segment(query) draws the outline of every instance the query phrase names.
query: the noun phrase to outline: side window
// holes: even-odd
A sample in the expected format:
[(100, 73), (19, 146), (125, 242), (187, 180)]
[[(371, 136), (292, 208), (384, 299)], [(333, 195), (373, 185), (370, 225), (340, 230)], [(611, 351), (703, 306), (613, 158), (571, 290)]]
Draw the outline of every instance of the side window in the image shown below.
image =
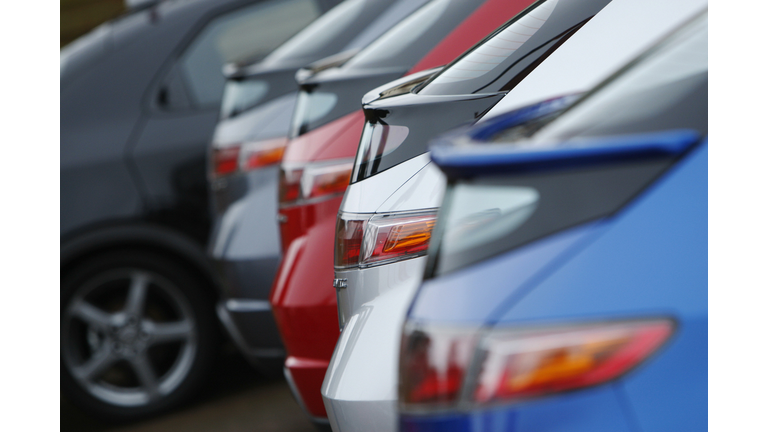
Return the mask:
[[(190, 93), (189, 97), (197, 107), (219, 107), (225, 82), (222, 70), (223, 65), (227, 63), (248, 63), (260, 60), (314, 20), (321, 13), (315, 0), (268, 0), (227, 13), (211, 20), (181, 56), (176, 72), (182, 75)], [(166, 106), (173, 109), (174, 103)]]

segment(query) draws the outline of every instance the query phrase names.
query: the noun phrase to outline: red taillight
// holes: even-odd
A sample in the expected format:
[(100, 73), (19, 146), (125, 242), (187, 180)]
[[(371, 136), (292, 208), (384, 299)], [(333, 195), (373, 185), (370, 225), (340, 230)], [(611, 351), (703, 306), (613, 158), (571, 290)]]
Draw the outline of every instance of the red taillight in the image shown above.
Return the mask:
[(342, 215), (337, 219), (335, 252), (334, 259), (335, 266), (340, 267), (345, 267), (357, 265), (359, 259), (365, 227), (367, 220), (367, 215)]
[(246, 143), (242, 146), (240, 167), (242, 171), (246, 171), (274, 164), (279, 163), (282, 159), (288, 140), (286, 137), (276, 139)]
[(319, 162), (301, 166), (281, 166), (279, 198), (280, 205), (284, 207), (308, 201), (320, 200), (343, 194), (349, 184), (353, 164), (352, 160), (345, 159)]
[(282, 205), (288, 205), (293, 202), (297, 201), (300, 197), (300, 184), (302, 172), (302, 169), (290, 169), (281, 165), (279, 181), (279, 203)]
[(237, 171), (239, 164), (240, 145), (233, 146), (213, 149), (212, 159), (213, 173), (214, 177), (219, 177), (231, 174)]
[[(459, 402), (458, 394), (465, 399), (461, 402), (473, 404), (491, 404), (515, 401), (599, 384), (617, 378), (642, 362), (662, 345), (672, 333), (674, 326), (670, 319), (649, 320), (606, 323), (528, 330), (518, 329), (495, 329), (480, 337), (470, 337), (458, 331), (427, 332), (419, 330), (408, 332), (404, 335), (400, 369), (400, 396), (404, 409), (416, 409)], [(442, 347), (456, 345), (464, 346), (473, 345), (473, 355), (462, 355), (456, 363), (456, 371), (475, 371), (474, 375), (463, 376), (459, 391), (451, 374), (429, 374), (434, 369), (439, 370), (441, 365), (451, 364), (450, 355)], [(426, 353), (415, 345), (429, 348)], [(476, 364), (468, 363), (471, 356)]]
[(287, 144), (288, 139), (283, 137), (269, 140), (248, 142), (241, 144), (240, 143), (223, 147), (214, 147), (212, 157), (213, 178), (221, 177), (233, 174), (239, 171), (247, 171), (278, 163), (281, 161)]
[[(436, 212), (431, 210), (426, 212), (410, 213), (394, 213), (373, 215), (367, 214), (341, 214), (337, 222), (336, 267), (366, 266), (386, 263), (419, 256), (426, 254), (431, 236), (436, 220)], [(352, 237), (353, 232), (356, 237)]]
[(417, 329), (404, 337), (400, 367), (400, 400), (413, 404), (445, 405), (457, 402), (476, 343), (475, 330), (454, 330), (445, 332), (435, 331), (425, 332)]

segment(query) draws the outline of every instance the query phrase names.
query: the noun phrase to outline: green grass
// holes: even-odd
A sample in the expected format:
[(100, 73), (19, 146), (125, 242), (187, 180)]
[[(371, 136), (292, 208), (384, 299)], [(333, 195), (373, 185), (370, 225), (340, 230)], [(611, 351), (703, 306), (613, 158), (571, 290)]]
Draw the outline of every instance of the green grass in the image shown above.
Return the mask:
[(125, 10), (124, 0), (60, 0), (60, 46), (62, 47), (104, 22), (117, 16)]

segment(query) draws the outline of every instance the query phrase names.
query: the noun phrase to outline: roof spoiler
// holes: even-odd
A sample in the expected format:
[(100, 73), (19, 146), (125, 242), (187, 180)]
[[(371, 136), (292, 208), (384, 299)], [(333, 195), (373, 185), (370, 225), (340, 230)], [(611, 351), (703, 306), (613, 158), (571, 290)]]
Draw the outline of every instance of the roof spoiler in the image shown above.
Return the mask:
[(340, 66), (345, 63), (361, 50), (358, 48), (354, 48), (332, 55), (316, 61), (298, 70), (295, 76), (297, 82), (301, 82), (324, 70)]

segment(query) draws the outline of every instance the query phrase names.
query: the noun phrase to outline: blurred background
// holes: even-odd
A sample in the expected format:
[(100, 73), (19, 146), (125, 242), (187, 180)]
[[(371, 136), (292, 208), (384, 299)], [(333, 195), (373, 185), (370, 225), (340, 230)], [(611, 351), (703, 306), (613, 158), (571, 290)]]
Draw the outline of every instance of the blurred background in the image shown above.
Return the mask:
[(63, 47), (102, 23), (119, 15), (126, 10), (124, 0), (60, 0), (60, 46)]

